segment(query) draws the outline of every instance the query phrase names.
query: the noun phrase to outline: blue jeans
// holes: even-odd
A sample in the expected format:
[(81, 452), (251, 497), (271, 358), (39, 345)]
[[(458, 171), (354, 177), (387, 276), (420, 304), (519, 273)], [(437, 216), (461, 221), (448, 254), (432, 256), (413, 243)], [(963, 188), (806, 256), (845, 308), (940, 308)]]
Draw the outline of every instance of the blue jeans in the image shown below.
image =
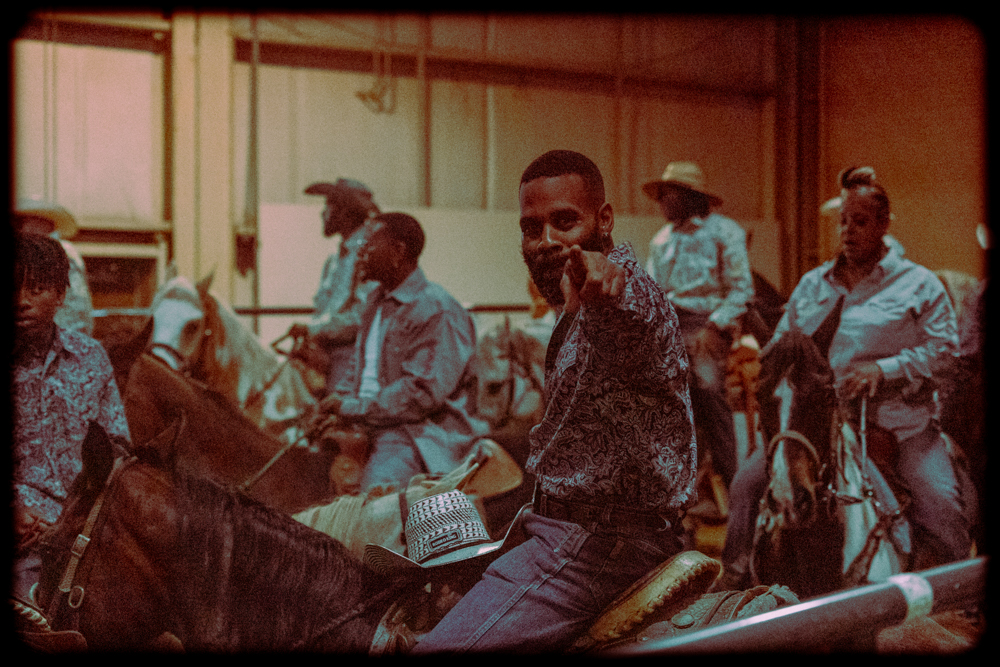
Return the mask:
[(899, 446), (899, 459), (896, 467), (898, 475), (910, 491), (912, 502), (907, 514), (914, 526), (922, 531), (924, 540), (945, 563), (970, 558), (971, 543), (970, 530), (971, 525), (970, 514), (977, 512), (974, 504), (975, 498), (971, 488), (963, 489), (944, 442), (937, 428), (932, 427), (922, 433), (902, 441)]
[[(925, 543), (933, 548), (939, 557), (949, 562), (968, 558), (971, 549), (970, 526), (970, 512), (975, 510), (964, 504), (959, 481), (939, 431), (933, 427), (899, 443), (899, 457), (895, 472), (911, 492), (911, 504), (906, 514), (912, 525), (921, 529)], [(727, 570), (747, 574), (760, 498), (765, 494), (769, 480), (764, 448), (758, 448), (737, 473), (730, 491), (730, 508), (722, 560)], [(878, 489), (885, 484), (880, 478), (872, 481)]]
[(590, 526), (596, 532), (591, 532), (578, 525), (529, 513), (523, 521), (528, 540), (496, 560), (487, 569), (482, 578), (414, 649), (411, 654), (446, 652), (498, 652), (535, 653), (564, 651), (588, 629), (602, 611), (633, 583), (680, 550), (680, 542), (672, 530), (656, 531)]
[(704, 351), (699, 351), (694, 339), (708, 324), (708, 315), (676, 308), (690, 363), (688, 382), (699, 447), (706, 447), (711, 454), (713, 471), (720, 475), (728, 490), (738, 469), (737, 454), (737, 442), (732, 411), (727, 400), (725, 384), (728, 349), (731, 341), (727, 335), (720, 336), (719, 343), (724, 349), (714, 350), (720, 356), (713, 356)]
[(367, 492), (378, 486), (386, 487), (391, 486), (398, 490), (404, 488), (414, 475), (427, 472), (421, 456), (412, 440), (406, 432), (401, 430), (387, 430), (373, 433), (372, 451), (368, 462), (362, 474), (361, 485), (362, 492)]

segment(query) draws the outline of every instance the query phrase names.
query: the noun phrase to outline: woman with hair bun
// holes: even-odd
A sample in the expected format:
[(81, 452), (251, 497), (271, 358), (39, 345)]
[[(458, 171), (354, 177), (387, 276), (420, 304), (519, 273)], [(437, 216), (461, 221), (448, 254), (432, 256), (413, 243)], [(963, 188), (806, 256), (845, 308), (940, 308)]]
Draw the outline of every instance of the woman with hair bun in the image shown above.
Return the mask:
[[(841, 246), (837, 256), (805, 274), (793, 292), (771, 342), (793, 327), (810, 336), (835, 309), (841, 308), (840, 320), (827, 355), (835, 376), (838, 400), (849, 408), (856, 432), (859, 426), (861, 396), (866, 396), (869, 451), (887, 478), (899, 480), (912, 498), (907, 514), (915, 533), (918, 566), (928, 567), (970, 557), (970, 512), (955, 470), (937, 421), (936, 381), (948, 373), (957, 360), (958, 342), (955, 313), (944, 287), (932, 271), (902, 256), (898, 248), (884, 242), (892, 218), (889, 197), (870, 166), (848, 167), (838, 175), (841, 201), (839, 227)], [(727, 572), (724, 584), (742, 584), (751, 550), (756, 509), (767, 485), (766, 461), (760, 451), (738, 473), (731, 496), (732, 509), (723, 560)]]

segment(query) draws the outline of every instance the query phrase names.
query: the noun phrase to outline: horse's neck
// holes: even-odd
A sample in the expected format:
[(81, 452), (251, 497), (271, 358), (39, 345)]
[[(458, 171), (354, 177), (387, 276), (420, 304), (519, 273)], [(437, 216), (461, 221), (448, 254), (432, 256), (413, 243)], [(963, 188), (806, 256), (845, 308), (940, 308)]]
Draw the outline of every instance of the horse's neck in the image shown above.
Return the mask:
[(280, 362), (274, 352), (262, 345), (256, 336), (248, 330), (232, 311), (217, 302), (216, 311), (218, 318), (225, 333), (225, 343), (214, 345), (214, 369), (208, 372), (210, 384), (218, 388), (222, 393), (235, 399), (240, 405), (244, 405), (251, 394), (260, 390), (275, 377), (280, 370)]

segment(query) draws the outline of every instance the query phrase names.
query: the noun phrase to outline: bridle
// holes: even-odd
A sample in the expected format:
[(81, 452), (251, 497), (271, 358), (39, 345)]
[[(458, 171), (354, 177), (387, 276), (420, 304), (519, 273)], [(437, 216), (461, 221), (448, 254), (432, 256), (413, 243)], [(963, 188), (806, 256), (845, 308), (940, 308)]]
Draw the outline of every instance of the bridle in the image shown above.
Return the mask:
[[(148, 345), (147, 352), (151, 353), (155, 350), (163, 350), (178, 364), (176, 369), (167, 364), (168, 368), (180, 374), (187, 380), (207, 390), (208, 386), (193, 374), (194, 367), (189, 358), (185, 358), (177, 349), (166, 343), (155, 342)], [(287, 443), (260, 469), (234, 488), (245, 494), (263, 477), (265, 473), (293, 447), (307, 439), (305, 433), (303, 435)], [(290, 355), (278, 368), (274, 375), (262, 388), (251, 393), (246, 400), (246, 405), (250, 405), (264, 396), (265, 392), (275, 383), (291, 359)], [(212, 328), (206, 325), (203, 329), (191, 358), (197, 359), (204, 355), (204, 347), (207, 341), (213, 334)], [(202, 298), (203, 317), (207, 318), (214, 305), (207, 303), (207, 298)], [(305, 412), (289, 421), (290, 424), (297, 425), (307, 418), (309, 412)], [(152, 354), (156, 358), (162, 359), (160, 355)], [(280, 340), (271, 345), (277, 350), (275, 346)]]
[(84, 559), (92, 535), (100, 531), (107, 516), (102, 512), (109, 492), (123, 470), (138, 459), (132, 456), (117, 458), (82, 527), (69, 550), (70, 555), (59, 583), (48, 606), (47, 615), (51, 627), (59, 629), (62, 611), (67, 610), (72, 628), (77, 630), (79, 622), (79, 611), (85, 599), (87, 582), (92, 562), (85, 563)]

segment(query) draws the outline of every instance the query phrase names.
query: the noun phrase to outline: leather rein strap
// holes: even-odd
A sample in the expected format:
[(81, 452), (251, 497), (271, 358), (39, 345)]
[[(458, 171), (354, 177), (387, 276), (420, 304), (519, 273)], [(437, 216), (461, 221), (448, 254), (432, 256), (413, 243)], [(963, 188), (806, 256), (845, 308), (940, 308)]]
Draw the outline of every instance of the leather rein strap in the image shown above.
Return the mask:
[(59, 585), (49, 606), (48, 616), (53, 626), (56, 624), (62, 600), (66, 597), (66, 605), (76, 611), (81, 607), (85, 594), (85, 587), (79, 583), (74, 585), (78, 570), (99, 520), (102, 516), (101, 512), (109, 490), (120, 473), (128, 464), (136, 460), (135, 457), (119, 457), (115, 461), (107, 479), (93, 506), (81, 531), (77, 536), (70, 550), (70, 557)]

